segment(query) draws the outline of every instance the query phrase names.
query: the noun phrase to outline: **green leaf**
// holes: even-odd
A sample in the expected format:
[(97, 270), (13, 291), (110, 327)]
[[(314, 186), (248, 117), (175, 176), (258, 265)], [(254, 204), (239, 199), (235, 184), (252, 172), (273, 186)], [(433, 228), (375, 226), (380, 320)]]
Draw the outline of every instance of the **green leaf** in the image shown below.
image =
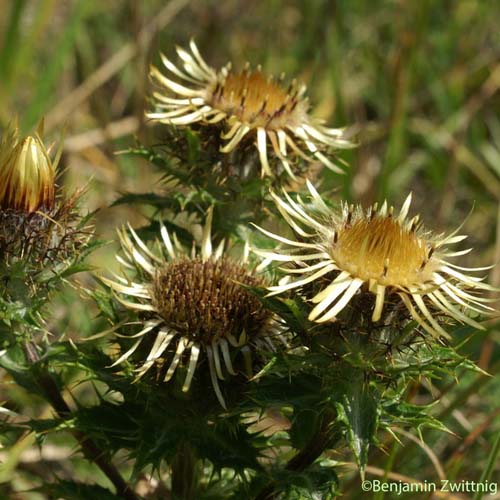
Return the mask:
[(408, 403), (397, 398), (388, 399), (386, 396), (381, 406), (380, 426), (388, 429), (392, 426), (397, 425), (402, 425), (416, 429), (419, 434), (424, 427), (431, 428), (450, 433), (451, 431), (441, 422), (429, 414), (429, 410), (437, 403), (426, 405), (417, 405)]
[(188, 164), (196, 164), (200, 157), (201, 146), (199, 137), (188, 129), (186, 129), (185, 137), (187, 141), (188, 155)]
[(364, 469), (367, 462), (369, 446), (374, 441), (379, 419), (379, 396), (373, 385), (368, 384), (360, 375), (357, 379), (353, 380), (348, 383), (344, 384), (345, 391), (340, 400), (334, 403), (336, 409), (338, 414), (337, 421), (345, 425), (346, 432), (349, 445), (354, 454), (359, 467), (360, 472), (362, 479), (364, 476)]
[[(338, 488), (339, 484), (338, 477), (333, 467), (329, 466), (325, 466), (320, 463), (316, 463), (301, 471), (280, 470), (272, 471), (272, 475), (275, 482), (275, 490), (284, 493), (279, 498), (285, 500), (306, 500), (329, 499), (333, 498), (338, 492)], [(254, 494), (249, 497), (254, 499)]]
[(137, 146), (139, 147), (129, 149), (121, 152), (123, 154), (140, 157), (145, 159), (157, 167), (168, 175), (178, 180), (185, 185), (189, 185), (190, 177), (185, 171), (174, 164), (171, 157), (167, 157), (158, 153), (152, 149), (149, 149), (141, 145)]
[(114, 320), (118, 321), (118, 317), (115, 309), (114, 302), (110, 293), (108, 289), (103, 289), (95, 288), (89, 292), (88, 292), (91, 297), (96, 303), (101, 312), (108, 318)]
[(66, 278), (73, 275), (82, 272), (91, 271), (96, 268), (95, 267), (95, 266), (81, 262), (82, 263), (76, 263), (71, 265), (65, 269), (59, 274), (56, 276), (59, 278)]

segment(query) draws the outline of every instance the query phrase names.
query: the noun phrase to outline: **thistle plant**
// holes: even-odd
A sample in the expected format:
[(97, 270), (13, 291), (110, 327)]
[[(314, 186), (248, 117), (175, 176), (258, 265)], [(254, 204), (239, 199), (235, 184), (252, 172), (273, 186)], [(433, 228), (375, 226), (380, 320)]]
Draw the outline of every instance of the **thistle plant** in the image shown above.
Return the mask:
[[(85, 457), (101, 469), (114, 486), (57, 478), (37, 490), (51, 498), (106, 498), (239, 499), (255, 500), (333, 498), (343, 490), (341, 461), (353, 461), (363, 479), (371, 458), (387, 447), (387, 437), (404, 427), (423, 433), (424, 429), (449, 430), (428, 405), (418, 405), (409, 395), (421, 382), (481, 369), (457, 351), (454, 332), (460, 329), (471, 335), (496, 315), (492, 297), (498, 290), (485, 281), (486, 267), (466, 267), (461, 259), (472, 250), (459, 246), (466, 238), (461, 227), (441, 234), (411, 211), (412, 193), (397, 210), (387, 201), (367, 207), (342, 200), (324, 187), (338, 180), (343, 149), (354, 147), (349, 129), (331, 128), (315, 117), (302, 84), (265, 76), (260, 66), (211, 68), (192, 40), (188, 51), (178, 47), (179, 66), (163, 55), (159, 56), (168, 74), (151, 65), (151, 89), (146, 117), (158, 140), (127, 149), (128, 160), (145, 159), (163, 175), (156, 192), (123, 194), (117, 203), (142, 208), (148, 221), (137, 228), (125, 221), (116, 228), (115, 269), (93, 269), (93, 281), (82, 293), (92, 298), (96, 315), (93, 335), (51, 339), (37, 335), (50, 317), (50, 300), (74, 272), (88, 269), (82, 263), (94, 245), (88, 218), (80, 215), (80, 191), (67, 199), (55, 186), (61, 149), (53, 157), (38, 134), (21, 138), (15, 125), (3, 132), (0, 153), (0, 255), (2, 352), (0, 363), (16, 383), (32, 391), (37, 386), (56, 414), (49, 422), (9, 420), (2, 423), (9, 432), (20, 432), (22, 425), (49, 434), (65, 427), (74, 435)], [(90, 387), (96, 397), (90, 402), (75, 388)], [(145, 494), (139, 486), (146, 475), (154, 491)], [(71, 387), (71, 404), (61, 395)]]
[[(86, 218), (79, 214), (78, 205), (83, 189), (68, 197), (56, 192), (57, 167), (61, 152), (60, 147), (53, 159), (41, 139), (42, 125), (35, 135), (21, 137), (17, 125), (11, 124), (4, 132), (0, 145), (0, 275), (3, 285), (0, 296), (2, 319), (5, 324), (12, 326), (12, 322), (18, 322), (21, 330), (21, 324), (27, 322), (43, 329), (44, 319), (40, 312), (47, 302), (50, 292), (60, 286), (66, 276), (71, 275), (79, 266), (87, 251), (92, 230)], [(8, 328), (2, 341), (8, 343), (11, 336), (19, 333), (18, 328)]]
[[(92, 240), (93, 229), (89, 222), (89, 217), (81, 214), (78, 206), (83, 190), (78, 190), (68, 198), (57, 192), (56, 179), (57, 168), (62, 150), (60, 146), (53, 160), (41, 137), (43, 130), (42, 124), (35, 135), (21, 137), (17, 125), (11, 124), (2, 136), (0, 156), (0, 251), (1, 255), (0, 274), (2, 285), (0, 292), (0, 331), (2, 335), (2, 349), (1, 363), (17, 383), (32, 393), (40, 395), (50, 404), (58, 418), (71, 418), (71, 410), (63, 397), (61, 388), (53, 366), (42, 360), (51, 346), (46, 325), (51, 297), (63, 288), (69, 276), (85, 269), (84, 260), (96, 245)], [(72, 429), (72, 433), (81, 445), (84, 455), (101, 468), (125, 498), (131, 498), (120, 475), (107, 460), (103, 451), (98, 448), (90, 438), (77, 429)], [(10, 430), (17, 428), (6, 426)]]

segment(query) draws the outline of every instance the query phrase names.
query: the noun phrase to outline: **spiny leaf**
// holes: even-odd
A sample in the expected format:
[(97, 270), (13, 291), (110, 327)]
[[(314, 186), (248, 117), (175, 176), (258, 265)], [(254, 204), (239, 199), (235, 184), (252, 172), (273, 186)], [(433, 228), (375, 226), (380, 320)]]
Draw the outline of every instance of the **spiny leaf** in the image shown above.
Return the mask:
[(399, 399), (385, 399), (381, 405), (380, 426), (384, 428), (400, 424), (416, 429), (420, 435), (422, 428), (432, 428), (443, 432), (452, 433), (443, 423), (428, 413), (430, 409), (435, 403), (428, 405), (416, 405), (408, 403)]
[[(332, 467), (325, 467), (319, 463), (315, 463), (304, 470), (300, 472), (287, 470), (272, 470), (272, 476), (275, 482), (275, 487), (276, 491), (284, 492), (282, 498), (288, 500), (307, 500), (326, 499), (335, 498), (338, 488), (338, 477), (335, 471)], [(248, 498), (255, 498), (252, 494)]]
[(380, 411), (379, 406), (379, 396), (374, 387), (366, 382), (360, 376), (344, 385), (344, 392), (339, 400), (334, 403), (337, 413), (337, 421), (344, 424), (346, 431), (349, 445), (354, 454), (359, 467), (361, 477), (364, 478), (364, 470), (367, 462), (369, 446), (374, 440), (378, 424)]

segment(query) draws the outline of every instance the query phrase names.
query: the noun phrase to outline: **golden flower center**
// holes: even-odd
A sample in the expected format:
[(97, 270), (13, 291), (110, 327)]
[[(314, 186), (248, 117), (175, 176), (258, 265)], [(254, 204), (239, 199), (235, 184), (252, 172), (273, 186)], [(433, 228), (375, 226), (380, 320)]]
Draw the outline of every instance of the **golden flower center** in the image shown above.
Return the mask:
[(204, 261), (200, 258), (179, 260), (171, 262), (158, 272), (153, 284), (153, 302), (159, 314), (170, 328), (180, 332), (192, 340), (208, 344), (212, 341), (231, 333), (237, 340), (244, 330), (248, 336), (256, 335), (270, 318), (270, 314), (256, 297), (244, 289), (240, 284), (252, 286), (264, 286), (264, 280), (249, 273), (247, 269), (228, 258), (223, 257), (217, 260), (211, 259)]
[(432, 277), (432, 265), (428, 265), (431, 254), (430, 248), (426, 241), (418, 237), (413, 230), (403, 228), (397, 220), (390, 217), (375, 216), (374, 218), (363, 217), (350, 224), (346, 223), (337, 233), (331, 248), (331, 254), (338, 267), (365, 281), (374, 280), (378, 283), (386, 286), (407, 287), (424, 282)]
[(264, 127), (270, 129), (282, 128), (285, 123), (289, 124), (291, 116), (299, 109), (303, 108), (303, 103), (294, 91), (289, 93), (270, 79), (266, 79), (260, 71), (252, 72), (244, 72), (236, 73), (230, 73), (224, 78), (219, 77), (219, 80), (210, 91), (207, 101), (211, 106), (222, 111), (230, 116), (235, 116), (241, 122), (253, 127)]

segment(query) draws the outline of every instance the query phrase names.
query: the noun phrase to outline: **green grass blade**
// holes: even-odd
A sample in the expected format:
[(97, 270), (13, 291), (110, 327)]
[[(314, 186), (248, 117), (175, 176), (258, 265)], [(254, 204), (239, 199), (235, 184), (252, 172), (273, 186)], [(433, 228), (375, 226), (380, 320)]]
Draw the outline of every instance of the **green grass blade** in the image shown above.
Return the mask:
[(16, 51), (16, 47), (19, 40), (21, 19), (26, 2), (25, 0), (20, 0), (11, 3), (12, 6), (9, 20), (3, 43), (2, 49), (0, 53), (0, 77), (5, 81), (9, 76), (10, 69), (12, 65)]
[(30, 129), (39, 121), (52, 103), (53, 90), (68, 58), (72, 53), (78, 31), (82, 25), (82, 21), (89, 10), (86, 6), (86, 1), (80, 0), (74, 4), (73, 11), (69, 17), (65, 28), (60, 38), (56, 43), (50, 62), (38, 84), (31, 104), (26, 111), (23, 118), (22, 125), (24, 129)]
[[(488, 458), (487, 464), (482, 474), (479, 482), (483, 484), (491, 478), (492, 473), (497, 461), (498, 456), (500, 452), (500, 431), (499, 431), (495, 442), (490, 454)], [(483, 498), (484, 492), (479, 490), (474, 497), (474, 500), (480, 500)]]

